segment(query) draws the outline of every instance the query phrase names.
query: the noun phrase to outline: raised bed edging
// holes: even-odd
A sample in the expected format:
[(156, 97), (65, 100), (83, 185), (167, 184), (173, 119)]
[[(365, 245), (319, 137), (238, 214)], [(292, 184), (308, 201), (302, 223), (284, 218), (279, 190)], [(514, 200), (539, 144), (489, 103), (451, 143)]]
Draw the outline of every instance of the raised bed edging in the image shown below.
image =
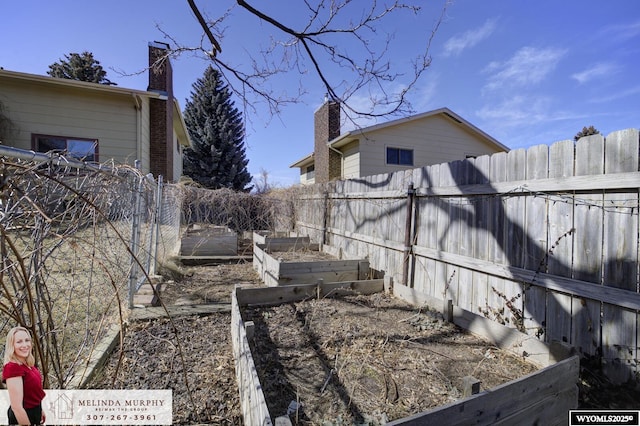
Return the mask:
[(273, 424), (269, 413), (257, 373), (249, 345), (244, 322), (241, 316), (235, 289), (232, 294), (231, 325), (232, 343), (233, 353), (235, 361), (235, 370), (240, 399), (242, 413), (245, 425), (259, 425), (270, 426)]
[(287, 243), (310, 244), (310, 238), (307, 236), (298, 236), (295, 232), (285, 231), (276, 232), (268, 231), (253, 231), (252, 240), (254, 244), (268, 244), (272, 243), (277, 244)]
[(181, 238), (179, 254), (182, 256), (234, 256), (238, 254), (238, 235), (227, 227), (198, 227), (194, 226), (186, 231)]
[(449, 426), (478, 425), (559, 425), (568, 424), (568, 411), (577, 407), (578, 393), (577, 383), (579, 371), (579, 357), (575, 355), (567, 359), (523, 377), (452, 403), (412, 416), (387, 423), (390, 426), (419, 426), (427, 424), (445, 424)]
[(272, 287), (294, 284), (313, 284), (321, 280), (325, 282), (338, 282), (363, 280), (368, 277), (370, 271), (368, 259), (347, 259), (325, 260), (298, 262), (294, 261), (289, 262), (274, 258), (269, 251), (274, 251), (318, 250), (318, 245), (314, 244), (304, 247), (293, 242), (273, 245), (254, 243), (253, 254), (253, 267), (267, 286)]
[(102, 368), (120, 340), (121, 330), (120, 324), (113, 324), (107, 331), (105, 335), (93, 349), (84, 369), (80, 372), (76, 372), (66, 386), (68, 389), (82, 389), (87, 383), (91, 381), (96, 374)]
[[(537, 372), (449, 404), (389, 423), (391, 425), (415, 426), (429, 424), (464, 425), (468, 424), (483, 425), (530, 425), (539, 424), (560, 425), (568, 423), (568, 411), (578, 406), (578, 394), (579, 358), (576, 354), (564, 360), (543, 343), (534, 346), (541, 352), (532, 360), (547, 366)], [(361, 290), (371, 293), (378, 292), (390, 287), (387, 279), (342, 283), (327, 283), (292, 285), (275, 288), (236, 288), (232, 295), (232, 336), (236, 361), (236, 372), (243, 410), (246, 425), (261, 424), (246, 420), (254, 419), (271, 423), (270, 413), (264, 411), (266, 403), (246, 337), (245, 325), (241, 319), (240, 306), (279, 304), (339, 292), (352, 294)], [(484, 334), (480, 328), (472, 332), (491, 340), (497, 328), (493, 328)], [(498, 335), (499, 339), (513, 335), (514, 330), (509, 329)], [(510, 336), (509, 343), (518, 340)], [(442, 300), (438, 306), (447, 306)], [(502, 347), (501, 342), (494, 342)], [(245, 383), (245, 376), (250, 380)], [(257, 411), (253, 413), (254, 406)]]

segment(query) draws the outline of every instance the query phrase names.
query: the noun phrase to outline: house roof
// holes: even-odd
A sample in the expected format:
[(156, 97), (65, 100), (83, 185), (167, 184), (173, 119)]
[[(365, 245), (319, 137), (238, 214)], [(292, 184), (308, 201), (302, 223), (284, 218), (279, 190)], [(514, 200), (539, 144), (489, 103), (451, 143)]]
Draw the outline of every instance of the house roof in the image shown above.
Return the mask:
[[(367, 133), (382, 129), (400, 125), (433, 116), (444, 115), (463, 126), (468, 130), (484, 139), (489, 143), (504, 151), (509, 151), (510, 149), (488, 134), (472, 124), (448, 108), (444, 107), (438, 109), (374, 125), (345, 132), (327, 143), (332, 148), (338, 149), (343, 146), (351, 142), (360, 138)], [(307, 166), (313, 163), (313, 154), (310, 154), (290, 165), (290, 168)]]
[(70, 87), (91, 91), (109, 92), (113, 94), (130, 95), (134, 94), (151, 98), (164, 98), (161, 94), (155, 92), (124, 88), (117, 86), (94, 83), (68, 79), (18, 72), (0, 69), (0, 77), (8, 78), (18, 80), (22, 80), (55, 86)]
[[(167, 95), (153, 91), (146, 91), (96, 83), (32, 74), (12, 71), (0, 69), (0, 78), (19, 80), (46, 85), (70, 88), (92, 92), (126, 96), (137, 96), (163, 100), (167, 99)], [(179, 104), (174, 98), (172, 104), (174, 111), (174, 129), (178, 135), (184, 146), (190, 146), (190, 141), (189, 134), (181, 112)]]

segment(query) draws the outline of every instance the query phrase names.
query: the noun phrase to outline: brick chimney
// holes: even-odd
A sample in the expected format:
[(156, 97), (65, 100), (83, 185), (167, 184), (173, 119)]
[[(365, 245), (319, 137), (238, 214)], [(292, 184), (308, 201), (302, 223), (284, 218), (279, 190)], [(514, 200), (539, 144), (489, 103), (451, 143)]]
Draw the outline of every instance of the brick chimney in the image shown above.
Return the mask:
[(314, 112), (314, 157), (315, 179), (315, 183), (325, 183), (341, 177), (341, 156), (337, 153), (329, 148), (328, 142), (334, 139), (340, 135), (340, 104), (332, 100), (328, 100)]
[(172, 182), (176, 178), (173, 174), (174, 151), (173, 142), (173, 77), (171, 64), (168, 57), (169, 45), (161, 42), (150, 42), (148, 47), (149, 61), (149, 82), (148, 91), (156, 92), (163, 95), (163, 99), (150, 99), (150, 171), (155, 176), (163, 175), (165, 182)]

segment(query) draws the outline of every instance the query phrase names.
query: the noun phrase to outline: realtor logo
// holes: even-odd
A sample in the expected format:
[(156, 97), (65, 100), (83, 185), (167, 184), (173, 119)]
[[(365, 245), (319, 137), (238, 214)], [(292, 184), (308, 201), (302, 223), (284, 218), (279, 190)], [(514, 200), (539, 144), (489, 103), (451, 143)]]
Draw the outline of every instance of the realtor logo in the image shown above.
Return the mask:
[(68, 420), (73, 419), (74, 415), (74, 402), (73, 397), (71, 397), (65, 392), (60, 392), (55, 399), (49, 403), (49, 413), (53, 414), (56, 419), (63, 420)]

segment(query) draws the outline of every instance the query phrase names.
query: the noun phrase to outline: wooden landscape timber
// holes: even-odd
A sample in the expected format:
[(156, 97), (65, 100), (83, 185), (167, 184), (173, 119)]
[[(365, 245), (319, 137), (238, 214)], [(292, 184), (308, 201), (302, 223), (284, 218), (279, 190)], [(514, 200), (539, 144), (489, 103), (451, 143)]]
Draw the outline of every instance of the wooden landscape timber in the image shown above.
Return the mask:
[[(457, 324), (472, 325), (472, 333), (480, 335), (500, 347), (506, 347), (522, 355), (522, 347), (536, 352), (531, 359), (545, 367), (533, 373), (488, 390), (463, 398), (456, 402), (387, 423), (393, 425), (449, 424), (453, 425), (474, 424), (478, 425), (511, 424), (525, 425), (542, 424), (566, 424), (568, 410), (577, 408), (578, 394), (579, 357), (563, 344), (552, 347), (537, 341), (528, 346), (518, 346), (531, 339), (522, 333), (520, 341), (514, 337), (514, 330), (497, 324), (469, 312), (463, 312), (453, 309), (452, 316)], [(253, 324), (242, 322), (241, 307), (261, 305), (266, 306), (334, 295), (361, 293), (371, 294), (383, 291), (393, 291), (393, 285), (388, 278), (356, 282), (304, 284), (270, 288), (248, 288), (236, 287), (232, 295), (232, 335), (237, 378), (245, 424), (290, 424), (288, 418), (271, 418), (257, 373), (246, 335), (253, 335)], [(437, 309), (446, 310), (447, 303), (441, 300), (420, 298), (413, 292), (398, 295), (418, 307), (430, 303)], [(481, 323), (493, 323), (487, 328), (482, 328), (475, 320)]]
[(294, 241), (287, 243), (270, 243), (268, 249), (267, 244), (253, 244), (253, 267), (267, 286), (271, 287), (294, 284), (305, 284), (316, 283), (319, 279), (328, 282), (334, 282), (363, 280), (369, 277), (369, 264), (367, 260), (361, 259), (345, 259), (305, 261), (285, 261), (276, 257), (273, 253), (295, 251), (319, 252), (317, 244), (301, 245)]

